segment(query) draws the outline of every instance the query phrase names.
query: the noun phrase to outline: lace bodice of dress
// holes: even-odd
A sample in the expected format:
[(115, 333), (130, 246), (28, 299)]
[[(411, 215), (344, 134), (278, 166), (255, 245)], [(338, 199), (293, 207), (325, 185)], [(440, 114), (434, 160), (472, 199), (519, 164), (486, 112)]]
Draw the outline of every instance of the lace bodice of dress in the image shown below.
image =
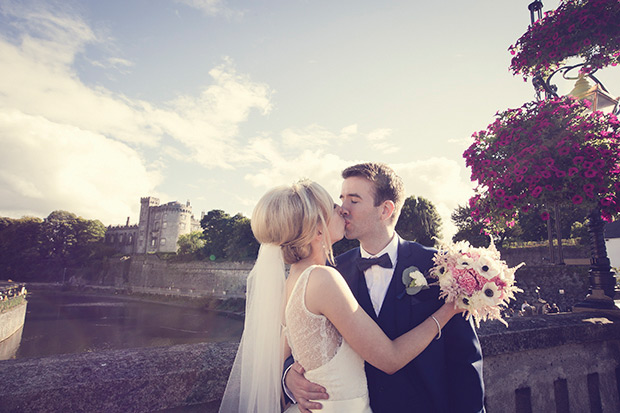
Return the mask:
[(317, 266), (309, 266), (300, 276), (292, 290), (285, 312), (286, 334), (294, 359), (302, 365), (306, 371), (315, 369), (327, 363), (334, 357), (342, 342), (342, 337), (332, 323), (324, 315), (316, 315), (308, 310), (305, 303), (305, 292), (310, 273)]

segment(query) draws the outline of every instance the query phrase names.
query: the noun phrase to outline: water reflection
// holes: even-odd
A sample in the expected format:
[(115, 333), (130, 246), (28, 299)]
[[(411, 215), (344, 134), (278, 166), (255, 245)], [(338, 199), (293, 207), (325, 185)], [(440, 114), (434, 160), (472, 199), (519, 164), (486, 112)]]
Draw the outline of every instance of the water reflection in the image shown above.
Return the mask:
[(100, 296), (78, 295), (45, 291), (36, 291), (29, 294), (27, 312), (20, 345), (14, 357), (23, 358), (61, 354), (141, 347), (166, 346), (177, 344), (239, 340), (242, 331), (243, 322), (197, 309), (134, 300), (120, 296)]

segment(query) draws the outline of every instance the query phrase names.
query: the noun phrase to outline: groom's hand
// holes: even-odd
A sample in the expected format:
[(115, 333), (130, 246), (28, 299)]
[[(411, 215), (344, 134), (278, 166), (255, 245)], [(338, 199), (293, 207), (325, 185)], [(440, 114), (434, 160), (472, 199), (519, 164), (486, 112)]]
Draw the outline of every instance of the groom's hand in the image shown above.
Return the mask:
[(322, 404), (310, 400), (328, 399), (329, 397), (325, 389), (319, 385), (306, 380), (303, 375), (305, 371), (299, 363), (295, 362), (291, 367), (286, 375), (285, 382), (288, 390), (292, 393), (296, 400), (301, 413), (310, 413), (309, 409), (318, 410), (322, 408)]

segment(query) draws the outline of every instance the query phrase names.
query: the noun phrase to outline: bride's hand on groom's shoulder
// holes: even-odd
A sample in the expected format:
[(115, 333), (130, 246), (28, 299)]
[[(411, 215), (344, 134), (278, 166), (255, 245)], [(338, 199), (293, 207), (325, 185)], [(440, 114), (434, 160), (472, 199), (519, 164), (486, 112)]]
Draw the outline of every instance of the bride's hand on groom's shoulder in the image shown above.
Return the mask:
[(317, 400), (328, 399), (328, 395), (323, 387), (307, 380), (304, 376), (305, 370), (299, 363), (295, 362), (291, 367), (287, 373), (285, 379), (286, 386), (289, 391), (295, 397), (300, 413), (310, 413), (310, 409), (318, 410), (322, 408), (321, 404), (312, 400)]

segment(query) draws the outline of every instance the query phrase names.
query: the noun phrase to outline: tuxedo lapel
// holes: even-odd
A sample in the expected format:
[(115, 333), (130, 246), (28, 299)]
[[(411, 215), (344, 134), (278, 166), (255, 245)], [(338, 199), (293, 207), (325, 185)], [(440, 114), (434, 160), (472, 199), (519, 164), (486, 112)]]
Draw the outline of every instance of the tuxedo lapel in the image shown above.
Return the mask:
[(359, 304), (374, 321), (378, 323), (377, 316), (374, 309), (369, 293), (367, 285), (364, 274), (358, 270), (359, 274), (357, 278), (358, 278), (358, 283), (357, 294), (354, 292)]
[(340, 271), (356, 299), (360, 305), (376, 323), (377, 319), (368, 290), (364, 274), (358, 267), (356, 264), (356, 259), (361, 256), (358, 247), (356, 251), (350, 251), (347, 259), (337, 263), (337, 269)]
[(405, 286), (402, 280), (402, 275), (407, 265), (411, 261), (410, 252), (403, 240), (399, 238), (398, 254), (392, 278), (389, 286), (378, 318), (378, 323), (392, 340), (404, 332), (402, 328), (408, 326), (408, 321), (410, 317), (411, 305), (405, 290)]

